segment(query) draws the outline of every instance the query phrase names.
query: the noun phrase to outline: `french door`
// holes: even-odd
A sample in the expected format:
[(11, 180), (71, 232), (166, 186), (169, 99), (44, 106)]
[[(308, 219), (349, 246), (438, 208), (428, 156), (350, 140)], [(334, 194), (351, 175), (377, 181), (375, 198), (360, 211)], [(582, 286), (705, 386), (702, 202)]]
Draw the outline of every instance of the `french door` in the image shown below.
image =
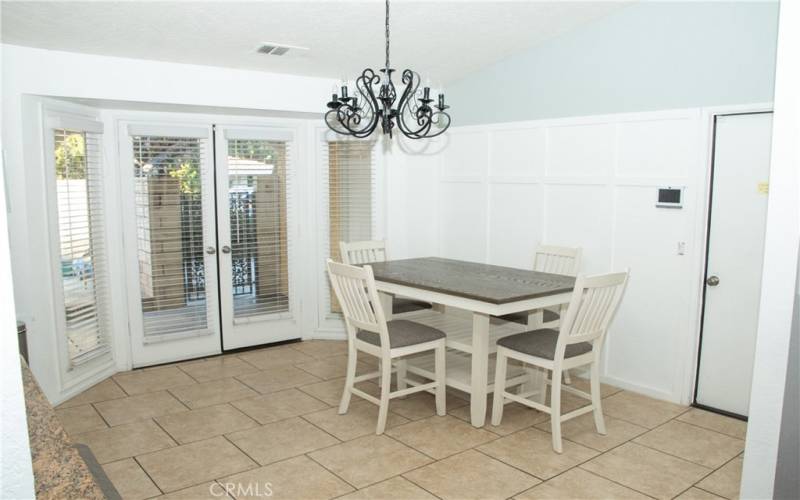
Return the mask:
[(290, 200), (290, 152), (294, 139), (290, 130), (221, 127), (127, 124), (121, 134), (121, 164), (124, 170), (124, 225), (128, 265), (129, 303), (132, 365), (144, 366), (215, 354), (227, 350), (300, 337), (291, 278), (292, 240), (295, 234)]
[(221, 311), (223, 329), (222, 342), (224, 350), (239, 348), (300, 337), (299, 323), (293, 314), (292, 271), (290, 260), (296, 235), (293, 208), (290, 204), (292, 189), (290, 163), (293, 135), (290, 131), (259, 128), (233, 128), (219, 127), (216, 132), (217, 229), (221, 252), (219, 256)]

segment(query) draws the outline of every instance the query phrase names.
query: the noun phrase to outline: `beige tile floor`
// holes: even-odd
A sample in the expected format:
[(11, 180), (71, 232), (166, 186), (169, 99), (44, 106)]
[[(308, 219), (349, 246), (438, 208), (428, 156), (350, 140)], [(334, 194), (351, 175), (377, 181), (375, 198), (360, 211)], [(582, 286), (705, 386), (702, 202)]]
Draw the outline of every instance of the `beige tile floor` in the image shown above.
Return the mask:
[[(56, 412), (75, 441), (89, 444), (123, 498), (229, 498), (250, 498), (323, 499), (330, 498), (365, 499), (620, 498), (737, 498), (746, 427), (743, 422), (604, 386), (602, 392), (608, 435), (596, 435), (590, 414), (564, 424), (564, 454), (552, 452), (547, 415), (516, 405), (507, 405), (502, 426), (471, 427), (467, 402), (459, 393), (447, 394), (448, 416), (437, 418), (432, 395), (419, 394), (391, 402), (386, 434), (374, 435), (377, 407), (354, 397), (348, 415), (338, 416), (336, 407), (342, 390), (346, 347), (343, 342), (312, 341), (117, 374), (59, 406)], [(563, 407), (572, 409), (581, 403), (565, 393)], [(377, 385), (364, 382), (362, 389), (377, 395)], [(365, 358), (361, 370), (375, 363)], [(573, 383), (586, 386), (580, 378)]]

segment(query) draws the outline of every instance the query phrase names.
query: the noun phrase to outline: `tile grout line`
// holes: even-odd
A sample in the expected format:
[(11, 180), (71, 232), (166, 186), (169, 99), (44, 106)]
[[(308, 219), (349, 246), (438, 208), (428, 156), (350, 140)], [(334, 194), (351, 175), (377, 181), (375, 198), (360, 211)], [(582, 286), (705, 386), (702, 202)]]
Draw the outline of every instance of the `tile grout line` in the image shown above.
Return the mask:
[(193, 408), (189, 407), (182, 399), (172, 392), (171, 388), (165, 389), (166, 393), (167, 392), (189, 411), (193, 411)]
[(720, 495), (716, 493), (707, 490), (697, 485), (704, 480), (721, 469), (735, 460), (739, 458), (739, 454), (727, 461), (722, 465), (716, 469), (712, 470), (712, 471), (696, 481), (691, 487), (696, 487), (704, 491), (707, 491), (721, 497), (726, 498), (724, 495)]
[[(304, 456), (343, 482), (347, 485), (353, 488), (353, 492), (348, 492), (339, 496), (343, 496), (354, 492), (360, 489), (342, 477), (334, 471), (330, 469), (310, 455), (318, 450), (314, 450), (301, 455)], [(326, 448), (321, 448), (321, 450)]]
[[(698, 465), (707, 469), (707, 467), (696, 464), (680, 457), (677, 457), (646, 446), (641, 445), (638, 443), (633, 442), (633, 440), (628, 440), (592, 458), (581, 463), (576, 466), (585, 471), (632, 490), (649, 497), (653, 499), (652, 495), (639, 490), (632, 486), (626, 485), (606, 476), (602, 475), (601, 473), (584, 468), (583, 466), (589, 462), (601, 457), (621, 447), (626, 444), (632, 444), (644, 447), (671, 457), (676, 458), (693, 465)], [(709, 474), (714, 472), (712, 470)]]
[(100, 417), (102, 421), (106, 424), (107, 428), (112, 428), (112, 427), (108, 421), (102, 414), (99, 410), (95, 405), (95, 403), (89, 403), (89, 404), (93, 409)]
[[(315, 428), (328, 435), (335, 439), (338, 443), (321, 448), (317, 449), (319, 450), (326, 449), (343, 443), (348, 442), (363, 436), (358, 436), (346, 441), (339, 438), (330, 432), (306, 418), (306, 416), (317, 412), (310, 412), (303, 415), (299, 415), (295, 417), (289, 417), (292, 418), (298, 418), (307, 423), (311, 425)], [(329, 407), (328, 409), (320, 410), (318, 411), (326, 411), (330, 409)]]
[[(716, 471), (726, 463), (733, 459), (728, 459), (723, 465), (716, 467), (705, 465), (675, 454), (654, 447), (649, 445), (645, 444), (639, 442), (631, 441), (631, 443), (669, 456), (683, 461), (693, 465), (696, 465), (712, 471)], [(738, 454), (732, 458), (736, 458)]]
[(547, 480), (548, 481), (570, 470), (579, 468), (584, 471), (599, 477), (646, 496), (652, 498), (652, 496), (637, 489), (631, 486), (626, 485), (615, 480), (584, 468), (582, 466), (607, 454), (629, 443), (631, 443), (633, 438), (622, 442), (604, 451), (596, 450), (571, 440), (562, 436), (562, 439), (598, 452), (598, 454), (588, 459), (583, 461)]
[[(154, 424), (172, 440), (175, 445), (174, 447), (178, 447), (182, 446), (178, 441), (178, 440), (171, 435), (165, 428), (156, 421), (155, 417), (150, 417), (150, 418), (146, 420), (152, 420)], [(161, 450), (156, 450), (159, 451)]]
[(438, 459), (428, 454), (423, 451), (416, 448), (411, 445), (404, 442), (398, 438), (385, 433), (381, 435), (383, 435), (399, 444), (425, 456), (433, 461), (432, 463), (436, 463), (458, 453), (451, 455), (442, 459)]
[[(253, 462), (256, 466), (231, 474), (232, 475), (237, 474), (265, 466), (263, 465), (257, 460), (241, 448), (229, 438), (226, 434), (222, 434), (221, 437), (233, 446)], [(215, 480), (221, 479), (223, 478), (215, 478)]]
[[(516, 470), (539, 481), (539, 483), (531, 487), (532, 488), (549, 480), (540, 477), (530, 472), (524, 470), (512, 464), (506, 462), (499, 458), (490, 455), (477, 447), (465, 451), (474, 451), (492, 460), (494, 460), (500, 463)], [(531, 488), (526, 489), (516, 493), (513, 496)], [(570, 470), (574, 467), (570, 467), (570, 468), (566, 470)]]
[[(745, 439), (710, 428), (704, 426), (698, 425), (694, 423), (681, 420), (677, 417), (670, 421), (670, 422), (674, 421), (682, 424), (689, 425), (693, 427), (718, 434), (734, 439), (744, 442)], [(681, 416), (685, 414), (681, 414)]]
[(135, 455), (129, 458), (131, 458), (134, 462), (145, 474), (149, 478), (152, 483), (162, 495), (165, 494), (164, 490), (157, 484), (155, 480), (150, 474), (137, 459)]
[(630, 486), (628, 486), (615, 480), (602, 476), (592, 471), (591, 471), (579, 466), (575, 468), (594, 476), (610, 482), (617, 485), (635, 492), (645, 496), (649, 498), (653, 498), (655, 500), (656, 498), (649, 494), (640, 491)]

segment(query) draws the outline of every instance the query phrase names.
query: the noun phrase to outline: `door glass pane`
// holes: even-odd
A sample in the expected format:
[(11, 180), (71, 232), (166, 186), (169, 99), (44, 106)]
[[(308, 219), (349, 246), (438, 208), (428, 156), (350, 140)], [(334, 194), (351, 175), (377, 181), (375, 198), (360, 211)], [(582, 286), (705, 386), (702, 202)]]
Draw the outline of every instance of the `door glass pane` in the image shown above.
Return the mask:
[(106, 262), (106, 250), (103, 232), (102, 186), (99, 136), (75, 130), (54, 130), (58, 226), (60, 253), (60, 269), (63, 295), (68, 354), (71, 368), (108, 351), (110, 346), (108, 339), (108, 278)]
[(201, 180), (205, 174), (202, 156), (204, 139), (155, 136), (133, 136), (133, 142), (139, 275), (144, 331), (144, 337), (208, 329), (203, 232), (203, 196)]
[(285, 142), (261, 140), (230, 139), (228, 143), (229, 207), (231, 248), (232, 288), (235, 319), (289, 311), (289, 280), (287, 228), (287, 178), (286, 174), (287, 146)]

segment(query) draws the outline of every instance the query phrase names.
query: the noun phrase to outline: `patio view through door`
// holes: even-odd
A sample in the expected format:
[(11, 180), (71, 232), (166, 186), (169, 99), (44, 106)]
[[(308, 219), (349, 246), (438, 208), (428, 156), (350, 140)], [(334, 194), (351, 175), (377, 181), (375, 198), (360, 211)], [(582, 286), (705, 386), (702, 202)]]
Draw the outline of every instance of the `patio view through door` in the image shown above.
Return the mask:
[(224, 129), (215, 134), (213, 125), (201, 126), (146, 125), (130, 124), (121, 143), (122, 165), (131, 165), (125, 176), (125, 240), (137, 243), (127, 247), (131, 346), (133, 365), (138, 367), (221, 353), (226, 350), (300, 337), (291, 315), (289, 244), (287, 164), (291, 135), (270, 135), (267, 129), (245, 129), (237, 136)]

